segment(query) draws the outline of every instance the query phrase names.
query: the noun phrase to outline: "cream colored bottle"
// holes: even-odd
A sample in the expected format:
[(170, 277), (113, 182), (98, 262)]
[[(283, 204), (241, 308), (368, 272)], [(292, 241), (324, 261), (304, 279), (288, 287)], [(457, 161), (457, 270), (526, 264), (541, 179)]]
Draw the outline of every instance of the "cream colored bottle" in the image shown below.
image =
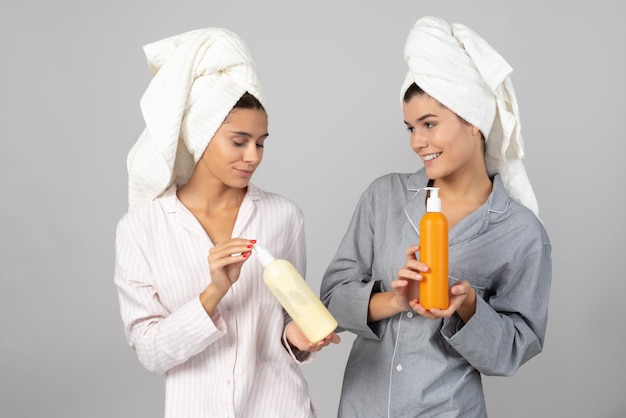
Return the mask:
[(290, 262), (283, 259), (275, 259), (273, 255), (257, 243), (254, 249), (259, 260), (264, 267), (263, 278), (266, 285), (308, 339), (313, 343), (317, 343), (329, 335), (337, 328), (338, 324), (336, 320)]

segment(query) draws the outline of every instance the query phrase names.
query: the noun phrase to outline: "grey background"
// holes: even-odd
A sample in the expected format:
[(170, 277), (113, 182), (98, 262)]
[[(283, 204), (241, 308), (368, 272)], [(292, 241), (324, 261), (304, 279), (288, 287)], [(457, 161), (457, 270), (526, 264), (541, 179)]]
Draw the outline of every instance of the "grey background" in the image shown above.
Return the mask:
[[(513, 79), (520, 104), (527, 155), (526, 166), (540, 204), (541, 216), (552, 239), (554, 270), (548, 334), (544, 352), (510, 378), (484, 378), (488, 407), (491, 417), (616, 417), (626, 415), (623, 302), (624, 170), (625, 29), (623, 4), (618, 1), (466, 1), (425, 2), (413, 1), (373, 2), (205, 1), (2, 1), (0, 12), (0, 166), (3, 194), (0, 204), (0, 417), (160, 417), (163, 412), (163, 380), (144, 371), (124, 339), (113, 280), (115, 225), (126, 210), (126, 154), (144, 127), (138, 101), (151, 78), (140, 46), (170, 35), (206, 26), (226, 26), (241, 35), (253, 53), (269, 98), (270, 133), (265, 158), (253, 181), (262, 187), (288, 196), (302, 206), (307, 220), (308, 279), (315, 290), (344, 232), (360, 193), (376, 177), (389, 171), (415, 171), (421, 165), (410, 149), (399, 104), (399, 89), (406, 71), (401, 52), (408, 30), (418, 17), (430, 14), (471, 26), (490, 42), (515, 68)], [(344, 333), (342, 344), (322, 351), (313, 365), (303, 367), (321, 418), (335, 417), (342, 376), (352, 337)]]

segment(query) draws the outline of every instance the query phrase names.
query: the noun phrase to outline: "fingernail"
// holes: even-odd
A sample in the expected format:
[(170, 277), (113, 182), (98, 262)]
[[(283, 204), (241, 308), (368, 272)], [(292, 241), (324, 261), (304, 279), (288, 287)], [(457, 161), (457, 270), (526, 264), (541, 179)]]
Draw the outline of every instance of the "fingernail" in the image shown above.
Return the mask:
[(247, 258), (250, 254), (251, 253), (246, 253), (242, 254), (243, 259), (244, 258)]
[(255, 240), (250, 240), (251, 243), (254, 244), (258, 241)]
[(253, 248), (253, 245), (248, 245), (247, 248)]

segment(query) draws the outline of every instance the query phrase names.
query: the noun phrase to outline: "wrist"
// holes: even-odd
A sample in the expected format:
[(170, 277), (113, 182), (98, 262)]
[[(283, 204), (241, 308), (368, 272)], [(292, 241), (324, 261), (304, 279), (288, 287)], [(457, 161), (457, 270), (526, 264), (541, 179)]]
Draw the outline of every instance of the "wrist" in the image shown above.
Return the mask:
[(205, 310), (210, 316), (213, 315), (217, 307), (217, 306), (228, 291), (228, 289), (224, 290), (219, 288), (213, 283), (211, 283), (200, 293), (199, 298), (200, 302), (203, 306)]
[(459, 308), (458, 313), (461, 318), (465, 323), (469, 321), (474, 314), (476, 310), (476, 300), (477, 296), (475, 290), (470, 286), (470, 291), (467, 298), (463, 302)]
[(398, 301), (398, 297), (395, 292), (392, 291), (388, 293), (390, 298), (389, 305), (392, 316), (402, 312), (406, 312), (411, 310), (411, 306), (403, 306), (399, 300)]

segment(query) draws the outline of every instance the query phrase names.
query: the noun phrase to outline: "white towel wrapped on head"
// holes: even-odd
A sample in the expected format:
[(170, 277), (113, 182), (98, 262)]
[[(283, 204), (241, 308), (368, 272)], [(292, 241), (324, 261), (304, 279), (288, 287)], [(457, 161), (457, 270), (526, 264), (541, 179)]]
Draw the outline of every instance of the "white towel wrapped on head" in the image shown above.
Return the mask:
[(471, 29), (461, 24), (449, 24), (440, 18), (427, 16), (418, 20), (411, 29), (406, 41), (404, 53), (409, 69), (401, 90), (401, 101), (410, 84), (415, 83), (429, 95), (471, 124), (480, 129), (486, 140), (486, 167), (490, 174), (500, 173), (507, 193), (538, 215), (538, 205), (522, 161), (524, 157), (518, 105), (510, 75), (513, 69), (489, 44)]
[(153, 77), (141, 100), (141, 108), (146, 127), (129, 153), (127, 161), (129, 180), (129, 209), (134, 208), (159, 196), (173, 183), (184, 184), (189, 180), (195, 166), (215, 133), (238, 100), (247, 92), (253, 95), (266, 107), (264, 93), (256, 72), (256, 67), (245, 43), (233, 32), (220, 28), (208, 28), (191, 31), (143, 46), (144, 50)]

